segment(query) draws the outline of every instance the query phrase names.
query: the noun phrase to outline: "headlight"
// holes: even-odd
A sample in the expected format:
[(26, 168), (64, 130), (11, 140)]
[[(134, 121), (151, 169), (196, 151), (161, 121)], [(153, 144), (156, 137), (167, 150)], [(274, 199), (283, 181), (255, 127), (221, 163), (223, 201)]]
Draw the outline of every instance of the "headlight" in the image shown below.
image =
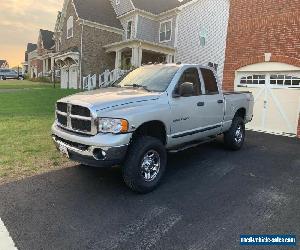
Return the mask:
[(120, 133), (124, 133), (128, 132), (128, 121), (124, 119), (103, 118), (102, 118), (99, 118), (98, 128), (100, 133), (112, 133), (116, 134)]

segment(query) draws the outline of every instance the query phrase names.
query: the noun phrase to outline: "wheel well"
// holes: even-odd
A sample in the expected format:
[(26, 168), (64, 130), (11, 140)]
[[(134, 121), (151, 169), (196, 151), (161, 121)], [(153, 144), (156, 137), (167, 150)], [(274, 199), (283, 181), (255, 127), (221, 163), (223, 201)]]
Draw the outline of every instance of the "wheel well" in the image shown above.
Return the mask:
[(245, 119), (246, 113), (246, 109), (245, 108), (241, 108), (238, 110), (237, 111), (235, 115), (235, 117), (240, 117), (244, 119)]
[(139, 136), (151, 136), (158, 139), (164, 144), (166, 144), (167, 138), (166, 133), (166, 129), (164, 123), (160, 121), (152, 121), (142, 124), (134, 133), (132, 139), (133, 139)]

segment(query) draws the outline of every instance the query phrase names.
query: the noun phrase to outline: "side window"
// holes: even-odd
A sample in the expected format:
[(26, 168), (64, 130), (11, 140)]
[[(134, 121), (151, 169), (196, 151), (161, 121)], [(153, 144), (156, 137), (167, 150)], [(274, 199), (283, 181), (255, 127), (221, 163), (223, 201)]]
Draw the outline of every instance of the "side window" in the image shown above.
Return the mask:
[(201, 68), (201, 71), (203, 78), (205, 86), (206, 94), (210, 95), (217, 94), (219, 93), (217, 83), (217, 81), (214, 74), (212, 70), (203, 68)]
[(178, 91), (181, 84), (188, 82), (193, 84), (193, 94), (190, 96), (199, 96), (201, 93), (201, 85), (199, 76), (197, 68), (190, 68), (186, 70), (185, 70), (182, 75), (179, 81), (175, 91), (176, 92)]
[(68, 20), (67, 21), (67, 39), (71, 38), (72, 36), (73, 38), (73, 16), (70, 16)]

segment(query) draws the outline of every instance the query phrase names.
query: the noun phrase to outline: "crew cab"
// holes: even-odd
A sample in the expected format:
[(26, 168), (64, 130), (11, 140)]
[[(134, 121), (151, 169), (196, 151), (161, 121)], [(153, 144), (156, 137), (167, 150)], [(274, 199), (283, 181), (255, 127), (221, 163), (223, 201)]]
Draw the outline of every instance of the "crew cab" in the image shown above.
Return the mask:
[(84, 165), (97, 167), (121, 165), (124, 181), (133, 190), (140, 193), (147, 193), (156, 188), (161, 181), (167, 165), (167, 152), (177, 152), (213, 140), (219, 135), (223, 134), (225, 146), (232, 150), (240, 150), (245, 140), (245, 123), (252, 121), (254, 100), (251, 92), (223, 92), (219, 83), (214, 69), (205, 66), (189, 64), (158, 64), (143, 66), (136, 69), (110, 87), (77, 94), (59, 100), (56, 105), (56, 119), (52, 127), (52, 137), (59, 151), (71, 159)]

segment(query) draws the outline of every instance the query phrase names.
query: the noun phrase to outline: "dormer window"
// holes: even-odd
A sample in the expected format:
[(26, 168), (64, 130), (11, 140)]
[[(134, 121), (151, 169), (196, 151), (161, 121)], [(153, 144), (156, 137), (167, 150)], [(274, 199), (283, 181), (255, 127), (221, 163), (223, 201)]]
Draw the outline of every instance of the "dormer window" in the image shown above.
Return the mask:
[(172, 20), (167, 20), (169, 21), (165, 21), (161, 23), (160, 24), (160, 42), (166, 42), (171, 40), (172, 32)]
[(126, 39), (131, 39), (132, 37), (132, 23), (133, 23), (131, 20), (127, 22), (126, 33)]
[(72, 38), (73, 36), (73, 16), (70, 16), (67, 21), (67, 39)]

